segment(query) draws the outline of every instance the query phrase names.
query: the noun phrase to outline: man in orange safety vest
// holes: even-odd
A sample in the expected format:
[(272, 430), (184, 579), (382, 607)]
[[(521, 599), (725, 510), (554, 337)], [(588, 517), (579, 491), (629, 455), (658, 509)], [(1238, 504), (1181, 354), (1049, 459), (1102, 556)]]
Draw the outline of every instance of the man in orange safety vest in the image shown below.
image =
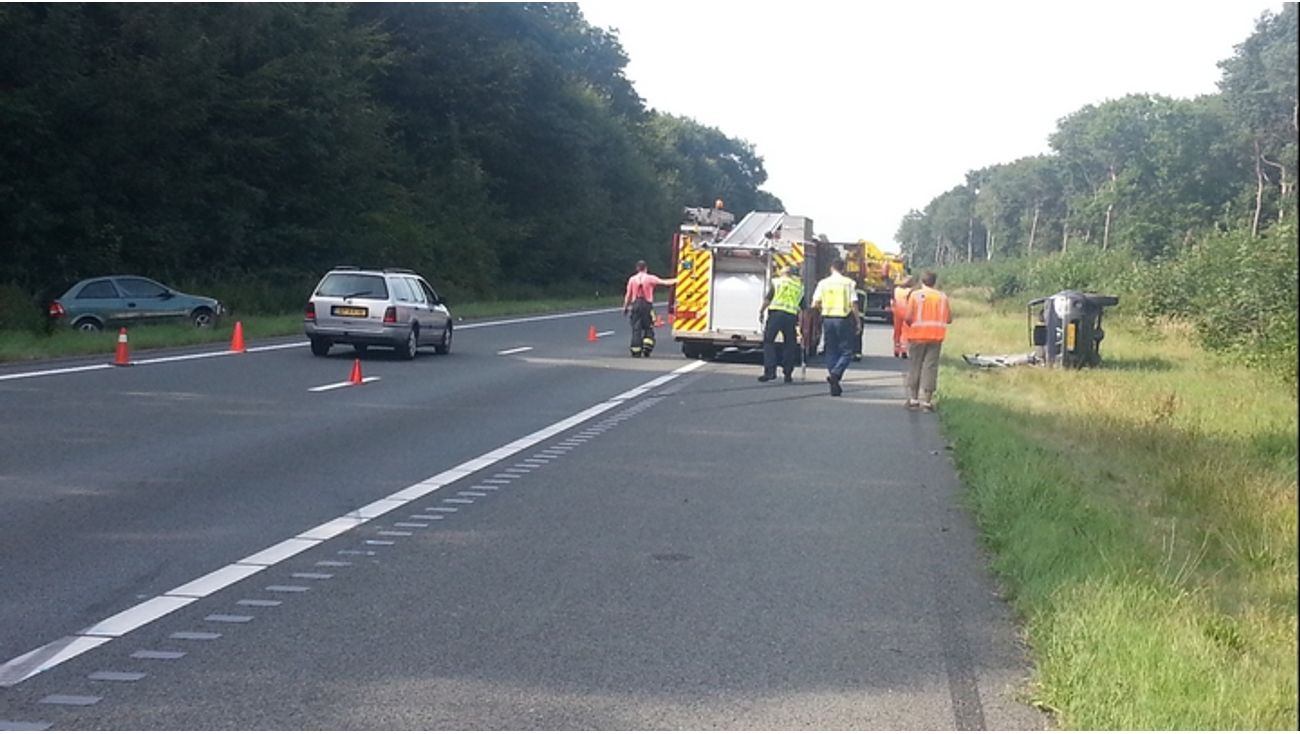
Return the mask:
[(911, 291), (908, 297), (905, 321), (910, 360), (907, 381), (908, 398), (905, 405), (910, 409), (920, 407), (928, 412), (933, 410), (933, 397), (936, 387), (940, 353), (947, 329), (952, 320), (949, 297), (933, 287), (938, 279), (935, 273), (926, 271), (921, 278), (922, 286)]

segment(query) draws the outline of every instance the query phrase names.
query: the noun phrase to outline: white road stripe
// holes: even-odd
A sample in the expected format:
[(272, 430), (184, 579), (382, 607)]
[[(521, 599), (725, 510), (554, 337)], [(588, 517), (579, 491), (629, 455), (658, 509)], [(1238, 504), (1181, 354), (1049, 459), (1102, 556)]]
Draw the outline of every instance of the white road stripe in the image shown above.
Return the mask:
[[(509, 325), (616, 312), (619, 308), (608, 308), (546, 315), (458, 325), (455, 329), (462, 330)], [(91, 365), (0, 375), (0, 382), (35, 377), (85, 372), (111, 368), (112, 364), (102, 363)], [(136, 360), (132, 360), (131, 365), (142, 366), (170, 363), (208, 358), (232, 356), (240, 353), (227, 350)], [(248, 354), (306, 347), (310, 343), (306, 341), (250, 347), (245, 350)]]
[(610, 330), (612, 331), (605, 331), (597, 332), (596, 335), (598, 337), (605, 337), (614, 335), (617, 332)]
[(517, 354), (533, 350), (534, 348), (530, 346), (525, 346), (499, 351), (497, 353), (498, 355), (503, 356)]
[[(309, 392), (322, 392), (351, 386), (354, 384), (348, 381), (336, 383), (309, 388)], [(368, 383), (380, 380), (382, 378), (373, 376), (371, 377), (363, 377), (362, 383)]]
[(178, 597), (163, 595), (148, 600), (101, 621), (84, 631), (83, 634), (104, 637), (117, 637), (173, 612), (197, 600), (198, 597)]
[(83, 636), (70, 636), (59, 639), (30, 652), (13, 659), (0, 666), (0, 687), (8, 687), (58, 665), (81, 654), (108, 642), (114, 639), (109, 637)]
[[(244, 558), (233, 564), (204, 575), (173, 590), (187, 596), (160, 595), (107, 618), (88, 629), (81, 635), (65, 637), (0, 664), (0, 687), (10, 687), (170, 613), (246, 577), (234, 566), (270, 567), (319, 544), (321, 535), (328, 535), (358, 520), (365, 522), (379, 517), (469, 475), (473, 471), (490, 466), (622, 405), (630, 398), (623, 397), (643, 390), (623, 393), (480, 456), (316, 527)], [(670, 380), (708, 364), (702, 361), (694, 361), (670, 373)], [(308, 587), (268, 586), (269, 591), (306, 591)], [(394, 541), (366, 539), (366, 545), (393, 545)], [(455, 507), (428, 508), (435, 512), (455, 512)], [(386, 535), (397, 534), (390, 531), (379, 531)], [(490, 456), (491, 463), (483, 463)]]
[(617, 312), (622, 310), (619, 308), (608, 308), (583, 311), (509, 319), (490, 322), (474, 323), (457, 326), (456, 329), (460, 330), (526, 323), (541, 321)]
[(35, 377), (77, 373), (110, 368), (114, 366), (110, 364), (96, 364), (76, 367), (64, 368), (20, 373), (0, 375), (0, 381), (14, 380)]

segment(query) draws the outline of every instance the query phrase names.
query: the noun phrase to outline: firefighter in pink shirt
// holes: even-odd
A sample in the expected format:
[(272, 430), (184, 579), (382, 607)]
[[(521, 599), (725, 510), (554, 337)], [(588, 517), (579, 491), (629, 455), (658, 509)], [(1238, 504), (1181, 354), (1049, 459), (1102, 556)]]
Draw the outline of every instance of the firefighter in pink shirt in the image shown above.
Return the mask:
[(647, 272), (648, 268), (646, 261), (638, 261), (636, 265), (637, 272), (628, 279), (623, 306), (623, 314), (630, 317), (631, 333), (630, 352), (633, 357), (649, 357), (655, 343), (652, 309), (654, 300), (654, 288), (659, 285), (670, 286), (676, 284), (676, 279), (663, 279)]

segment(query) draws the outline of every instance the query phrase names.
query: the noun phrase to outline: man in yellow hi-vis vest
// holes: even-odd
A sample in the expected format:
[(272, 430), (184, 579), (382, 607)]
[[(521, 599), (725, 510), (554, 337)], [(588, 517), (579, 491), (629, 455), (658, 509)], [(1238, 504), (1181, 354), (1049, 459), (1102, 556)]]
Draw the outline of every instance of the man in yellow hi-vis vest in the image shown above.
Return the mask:
[(784, 273), (773, 279), (760, 310), (760, 321), (765, 317), (763, 341), (763, 373), (758, 379), (759, 383), (776, 380), (777, 349), (776, 338), (778, 334), (782, 335), (782, 366), (785, 383), (790, 383), (799, 347), (796, 334), (798, 316), (803, 306), (804, 289), (798, 266), (790, 265)]
[(828, 372), (827, 380), (831, 396), (839, 396), (843, 393), (840, 382), (853, 357), (854, 339), (859, 337), (862, 327), (862, 320), (855, 297), (856, 283), (842, 274), (845, 267), (845, 259), (838, 257), (832, 261), (830, 275), (818, 282), (812, 298), (811, 307), (821, 311), (825, 348), (825, 362)]

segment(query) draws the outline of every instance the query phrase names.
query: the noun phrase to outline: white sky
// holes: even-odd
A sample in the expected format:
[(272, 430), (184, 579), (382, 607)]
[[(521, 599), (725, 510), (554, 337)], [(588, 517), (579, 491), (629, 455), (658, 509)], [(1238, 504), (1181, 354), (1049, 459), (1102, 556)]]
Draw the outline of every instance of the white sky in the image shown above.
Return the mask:
[(1047, 139), (1060, 118), (1087, 104), (1138, 92), (1190, 97), (1217, 91), (1220, 61), (1252, 33), (1255, 19), (1265, 10), (1280, 11), (1282, 3), (1244, 0), (1207, 3), (1103, 2), (862, 3), (855, 0), (771, 2), (580, 0), (583, 15), (595, 26), (615, 29), (630, 60), (626, 73), (649, 107), (692, 118), (754, 144), (769, 176), (764, 188), (781, 198), (790, 213), (812, 217), (816, 231), (839, 241), (865, 238), (896, 251), (893, 238), (903, 214), (964, 180), (966, 171), (1048, 151)]

